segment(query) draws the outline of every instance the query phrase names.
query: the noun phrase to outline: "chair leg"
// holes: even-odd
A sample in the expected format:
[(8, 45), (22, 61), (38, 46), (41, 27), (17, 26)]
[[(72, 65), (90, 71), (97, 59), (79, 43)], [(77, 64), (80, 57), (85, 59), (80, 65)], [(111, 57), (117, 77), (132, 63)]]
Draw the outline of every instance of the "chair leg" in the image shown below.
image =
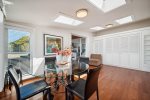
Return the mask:
[(71, 99), (74, 100), (74, 96), (75, 95), (71, 94)]
[(72, 92), (70, 92), (69, 95), (69, 100), (74, 100), (74, 96)]
[(69, 99), (68, 98), (68, 91), (66, 87), (65, 90), (65, 100), (71, 100)]
[(97, 100), (99, 100), (99, 96), (98, 87), (96, 93), (97, 91)]
[(80, 80), (80, 75), (78, 77)]
[(43, 100), (47, 99), (45, 97), (45, 91), (43, 91)]
[(53, 98), (51, 98), (51, 96), (50, 89), (47, 89), (48, 99), (49, 100), (53, 100)]

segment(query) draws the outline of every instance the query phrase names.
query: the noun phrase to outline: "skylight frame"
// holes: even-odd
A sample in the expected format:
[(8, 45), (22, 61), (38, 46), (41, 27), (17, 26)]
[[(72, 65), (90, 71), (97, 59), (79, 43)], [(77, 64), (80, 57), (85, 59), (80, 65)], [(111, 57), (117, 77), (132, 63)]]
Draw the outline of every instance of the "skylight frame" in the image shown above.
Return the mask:
[(126, 4), (126, 0), (87, 0), (88, 2), (96, 7), (101, 10), (105, 13), (109, 12), (122, 6)]
[(124, 24), (132, 22), (133, 20), (132, 16), (126, 16), (128, 17), (124, 17), (116, 20), (114, 21), (117, 22), (119, 24)]
[(105, 28), (98, 26), (96, 26), (89, 29), (94, 30), (96, 30), (97, 31), (105, 29)]
[(54, 21), (54, 22), (64, 24), (66, 25), (77, 26), (85, 22), (74, 19), (73, 18), (62, 15), (59, 15)]

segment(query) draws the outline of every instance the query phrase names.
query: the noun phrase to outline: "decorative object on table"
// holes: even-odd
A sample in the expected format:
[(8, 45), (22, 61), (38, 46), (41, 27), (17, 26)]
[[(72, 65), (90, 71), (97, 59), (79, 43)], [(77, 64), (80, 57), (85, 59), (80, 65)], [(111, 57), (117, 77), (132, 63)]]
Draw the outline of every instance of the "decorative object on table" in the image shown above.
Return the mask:
[(63, 37), (59, 36), (50, 35), (46, 34), (44, 34), (44, 54), (45, 56), (53, 54), (56, 54), (56, 51), (62, 50)]
[(61, 63), (64, 64), (68, 64), (66, 63), (71, 62), (71, 55), (72, 53), (70, 48), (64, 48), (66, 49), (62, 50), (55, 51), (56, 55), (56, 61), (61, 64)]

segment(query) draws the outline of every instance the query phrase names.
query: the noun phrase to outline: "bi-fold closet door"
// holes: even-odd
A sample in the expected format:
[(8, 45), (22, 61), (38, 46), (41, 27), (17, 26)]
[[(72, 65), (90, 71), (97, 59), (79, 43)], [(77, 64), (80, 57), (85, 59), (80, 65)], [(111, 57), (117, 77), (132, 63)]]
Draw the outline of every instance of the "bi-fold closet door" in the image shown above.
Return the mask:
[(129, 32), (131, 33), (121, 34), (113, 35), (109, 35), (101, 36), (101, 38), (95, 40), (95, 48), (94, 46), (95, 53), (99, 53), (102, 54), (103, 58), (103, 63), (107, 65), (109, 65), (121, 67), (135, 69), (139, 69), (140, 67), (140, 33), (138, 32)]
[(139, 58), (140, 54), (138, 53), (140, 52), (139, 49), (140, 45), (139, 42), (140, 38), (140, 34), (136, 33), (127, 33), (129, 34), (121, 35), (115, 35), (111, 37), (105, 37), (104, 40), (104, 51), (103, 55), (104, 59), (104, 64), (106, 64), (116, 66), (128, 68), (133, 68), (135, 69), (139, 68)]

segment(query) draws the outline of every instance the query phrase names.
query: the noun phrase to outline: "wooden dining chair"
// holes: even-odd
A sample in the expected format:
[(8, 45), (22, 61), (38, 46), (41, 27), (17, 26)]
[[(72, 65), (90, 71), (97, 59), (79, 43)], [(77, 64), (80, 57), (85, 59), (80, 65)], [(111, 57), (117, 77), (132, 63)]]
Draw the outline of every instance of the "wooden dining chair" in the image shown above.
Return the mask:
[[(87, 80), (81, 79), (78, 80), (71, 83), (72, 84), (67, 85), (65, 89), (66, 89), (66, 93), (65, 91), (66, 96), (66, 100), (74, 99), (73, 98), (73, 95), (75, 95), (81, 99), (82, 100), (86, 100), (91, 97), (91, 96), (96, 90), (97, 96), (97, 100), (99, 100), (98, 85), (98, 79), (100, 71), (102, 67), (96, 67), (98, 68), (90, 69), (87, 76)], [(71, 97), (72, 97), (72, 98), (68, 98)]]

